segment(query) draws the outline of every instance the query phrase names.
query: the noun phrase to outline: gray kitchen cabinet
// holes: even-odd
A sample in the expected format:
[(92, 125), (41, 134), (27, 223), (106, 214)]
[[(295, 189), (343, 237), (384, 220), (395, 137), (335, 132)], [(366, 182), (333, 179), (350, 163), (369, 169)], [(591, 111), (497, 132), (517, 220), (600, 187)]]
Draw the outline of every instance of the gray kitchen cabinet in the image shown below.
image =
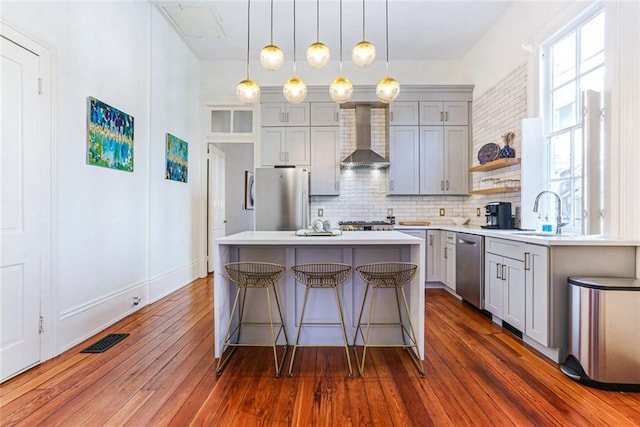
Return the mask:
[(389, 104), (389, 126), (410, 126), (419, 124), (419, 103), (410, 101), (397, 101)]
[(456, 233), (447, 231), (443, 233), (442, 244), (442, 248), (443, 261), (441, 265), (442, 271), (442, 282), (451, 290), (455, 292), (456, 288)]
[(442, 282), (441, 266), (443, 257), (442, 252), (442, 246), (441, 242), (442, 238), (442, 232), (439, 230), (427, 230), (426, 254), (427, 258), (426, 269), (426, 282)]
[(389, 194), (394, 195), (407, 195), (420, 193), (420, 165), (419, 161), (420, 147), (419, 126), (389, 126), (389, 155), (390, 163), (388, 176), (389, 182)]
[(549, 307), (550, 303), (549, 280), (549, 248), (542, 246), (527, 244), (525, 248), (524, 259), (525, 295), (525, 326), (524, 333), (528, 336), (544, 346), (550, 346), (549, 336)]
[(424, 101), (419, 103), (420, 113), (420, 125), (425, 126), (443, 125), (450, 126), (468, 126), (469, 122), (469, 115), (468, 102), (464, 101)]
[(525, 323), (525, 288), (524, 253), (526, 244), (519, 242), (501, 239), (486, 238), (485, 243), (485, 309), (501, 320), (507, 323), (520, 331), (524, 331)]
[(269, 102), (261, 104), (261, 127), (275, 127), (310, 126), (310, 108), (309, 103), (292, 104), (279, 102)]
[(310, 112), (311, 116), (310, 121), (311, 126), (339, 126), (339, 105), (334, 102), (314, 102), (310, 104)]
[(339, 138), (340, 131), (338, 127), (330, 127), (311, 127), (311, 154), (310, 195), (340, 195), (340, 177)]
[(420, 194), (436, 195), (447, 194), (467, 194), (468, 190), (469, 136), (467, 126), (420, 126), (420, 155), (419, 159), (420, 181)]
[(261, 134), (261, 166), (291, 165), (310, 166), (310, 127), (263, 127)]

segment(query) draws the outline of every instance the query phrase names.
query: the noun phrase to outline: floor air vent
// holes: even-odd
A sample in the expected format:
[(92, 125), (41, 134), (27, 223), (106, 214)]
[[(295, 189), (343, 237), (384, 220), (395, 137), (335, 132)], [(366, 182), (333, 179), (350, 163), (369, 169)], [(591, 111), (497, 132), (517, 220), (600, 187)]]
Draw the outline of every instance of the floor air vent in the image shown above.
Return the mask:
[(126, 333), (124, 334), (110, 334), (88, 347), (81, 351), (81, 353), (102, 353), (116, 344), (120, 341), (130, 335)]

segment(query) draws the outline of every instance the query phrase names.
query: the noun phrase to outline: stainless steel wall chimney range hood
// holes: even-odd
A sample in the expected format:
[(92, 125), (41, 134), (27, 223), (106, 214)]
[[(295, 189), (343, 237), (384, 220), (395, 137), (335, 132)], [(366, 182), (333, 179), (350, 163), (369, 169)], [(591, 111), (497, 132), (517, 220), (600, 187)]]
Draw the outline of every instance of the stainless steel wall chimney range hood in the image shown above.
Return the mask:
[(341, 163), (341, 168), (348, 169), (364, 168), (373, 169), (383, 169), (389, 167), (389, 161), (371, 149), (371, 104), (355, 104), (356, 118), (356, 150), (344, 159)]

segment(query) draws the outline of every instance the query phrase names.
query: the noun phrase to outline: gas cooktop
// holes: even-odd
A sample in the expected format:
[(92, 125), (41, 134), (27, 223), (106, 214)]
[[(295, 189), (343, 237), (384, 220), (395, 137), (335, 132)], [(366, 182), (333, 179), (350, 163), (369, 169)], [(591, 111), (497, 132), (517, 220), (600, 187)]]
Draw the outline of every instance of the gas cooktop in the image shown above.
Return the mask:
[(339, 224), (341, 231), (384, 231), (393, 230), (394, 228), (393, 224), (388, 222), (382, 221), (340, 221)]

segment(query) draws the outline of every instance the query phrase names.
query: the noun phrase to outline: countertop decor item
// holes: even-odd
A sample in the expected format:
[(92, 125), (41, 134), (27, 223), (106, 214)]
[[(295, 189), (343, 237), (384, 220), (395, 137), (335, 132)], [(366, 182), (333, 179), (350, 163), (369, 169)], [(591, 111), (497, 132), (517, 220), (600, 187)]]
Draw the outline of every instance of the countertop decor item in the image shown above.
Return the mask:
[(477, 155), (480, 165), (494, 160), (498, 158), (500, 152), (500, 148), (498, 144), (492, 143), (487, 143), (480, 148)]
[(451, 219), (454, 223), (455, 224), (459, 226), (463, 225), (469, 222), (470, 218), (468, 217), (452, 217)]
[(504, 146), (500, 151), (499, 156), (501, 158), (515, 158), (515, 151), (510, 145), (513, 141), (515, 137), (515, 133), (510, 131), (502, 135)]

